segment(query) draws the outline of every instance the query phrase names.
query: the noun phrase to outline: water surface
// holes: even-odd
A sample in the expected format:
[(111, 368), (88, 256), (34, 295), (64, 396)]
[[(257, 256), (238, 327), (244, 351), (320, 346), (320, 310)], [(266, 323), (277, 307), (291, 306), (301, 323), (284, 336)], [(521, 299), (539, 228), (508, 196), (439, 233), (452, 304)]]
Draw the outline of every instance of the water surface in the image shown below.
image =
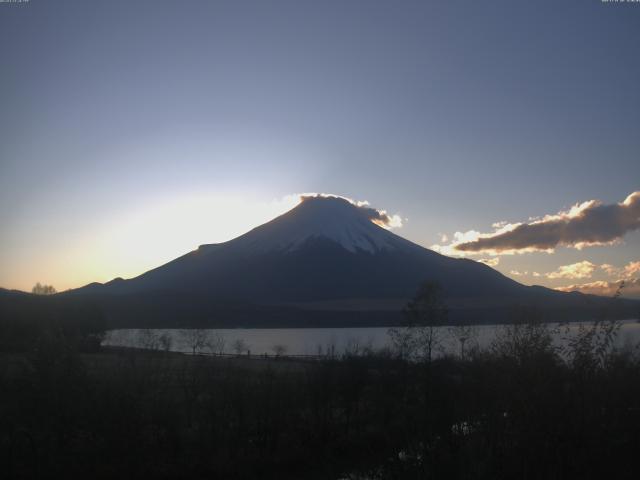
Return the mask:
[[(392, 346), (388, 327), (372, 327), (370, 328), (334, 328), (216, 329), (195, 330), (181, 329), (121, 329), (108, 331), (103, 345), (158, 349), (167, 348), (172, 351), (190, 353), (219, 353), (232, 354), (240, 352), (253, 355), (273, 355), (277, 353), (291, 355), (341, 355), (346, 352), (361, 353), (368, 349), (379, 350)], [(465, 348), (479, 347), (486, 348), (503, 330), (505, 326), (493, 325), (471, 326), (471, 334), (465, 344)], [(640, 323), (634, 320), (621, 322), (621, 327), (615, 341), (615, 345), (620, 348), (632, 348), (640, 344)], [(437, 327), (437, 332), (440, 345), (437, 354), (458, 354), (460, 350), (459, 333), (449, 327)], [(554, 331), (554, 341), (559, 344), (575, 334), (580, 327), (580, 323), (572, 323), (568, 327), (550, 323), (549, 328)]]

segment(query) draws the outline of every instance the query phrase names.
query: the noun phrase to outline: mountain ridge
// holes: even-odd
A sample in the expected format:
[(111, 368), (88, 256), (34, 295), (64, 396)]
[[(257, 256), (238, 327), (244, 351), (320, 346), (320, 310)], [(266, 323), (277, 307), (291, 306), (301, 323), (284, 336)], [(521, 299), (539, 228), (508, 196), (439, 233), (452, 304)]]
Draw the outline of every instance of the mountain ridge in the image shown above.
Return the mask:
[(104, 284), (94, 283), (66, 293), (69, 295), (90, 295), (120, 316), (128, 314), (118, 304), (127, 304), (139, 314), (168, 316), (182, 321), (183, 317), (215, 318), (217, 314), (233, 316), (228, 307), (269, 312), (277, 321), (279, 308), (283, 318), (307, 315), (348, 317), (349, 312), (371, 313), (378, 323), (386, 316), (390, 323), (399, 321), (399, 310), (379, 308), (384, 302), (393, 299), (399, 304), (411, 297), (421, 282), (432, 281), (441, 284), (446, 301), (456, 316), (469, 318), (481, 311), (509, 310), (518, 305), (542, 305), (546, 308), (565, 309), (588, 308), (588, 296), (522, 285), (488, 266), (472, 260), (447, 257), (411, 242), (383, 227), (390, 219), (385, 213), (338, 197), (305, 197), (295, 208), (227, 242), (203, 245), (167, 263), (129, 280), (117, 278)]

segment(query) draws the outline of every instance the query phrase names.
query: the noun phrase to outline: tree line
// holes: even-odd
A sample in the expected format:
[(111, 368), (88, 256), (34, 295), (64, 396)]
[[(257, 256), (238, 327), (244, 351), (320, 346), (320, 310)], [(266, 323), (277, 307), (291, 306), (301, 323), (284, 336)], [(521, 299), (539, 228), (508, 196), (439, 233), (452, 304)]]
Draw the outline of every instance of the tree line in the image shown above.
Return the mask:
[(393, 347), (385, 351), (361, 350), (318, 361), (253, 360), (245, 356), (226, 358), (175, 354), (160, 348), (148, 351), (121, 349), (88, 352), (62, 335), (47, 335), (22, 352), (2, 353), (0, 376), (0, 468), (5, 478), (149, 478), (398, 479), (431, 478), (472, 479), (637, 478), (635, 456), (640, 437), (640, 353), (637, 345), (618, 350), (613, 343), (619, 324), (605, 318), (584, 326), (560, 347), (551, 340), (556, 333), (531, 309), (514, 310), (514, 323), (505, 326), (486, 349), (473, 348), (461, 324), (458, 353), (445, 356), (433, 356), (438, 340), (431, 329), (446, 313), (437, 286), (425, 285), (407, 307), (406, 324), (396, 329)]

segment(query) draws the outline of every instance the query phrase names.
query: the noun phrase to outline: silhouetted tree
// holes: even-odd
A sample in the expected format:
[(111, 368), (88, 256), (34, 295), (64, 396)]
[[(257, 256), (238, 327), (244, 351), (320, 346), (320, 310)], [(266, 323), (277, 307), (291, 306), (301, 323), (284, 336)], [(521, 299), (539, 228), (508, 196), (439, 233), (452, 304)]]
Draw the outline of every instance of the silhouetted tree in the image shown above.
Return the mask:
[(406, 324), (403, 328), (390, 329), (389, 334), (396, 350), (403, 357), (419, 356), (430, 363), (434, 352), (439, 346), (442, 340), (437, 327), (441, 326), (446, 323), (448, 312), (442, 298), (442, 291), (439, 284), (432, 282), (424, 282), (419, 288), (412, 300), (409, 301), (403, 312)]
[(161, 334), (158, 338), (159, 345), (162, 350), (166, 352), (170, 351), (171, 349), (172, 344), (172, 340), (171, 336), (167, 333), (166, 332)]
[[(603, 366), (614, 345), (615, 339), (623, 323), (610, 317), (610, 310), (606, 308), (592, 324), (579, 323), (576, 335), (572, 335), (568, 326), (565, 330), (565, 336), (566, 345), (564, 353), (573, 363), (575, 367), (584, 372), (593, 371)], [(618, 300), (621, 296), (626, 283), (622, 281), (616, 290), (608, 306), (611, 310), (615, 309)]]
[(193, 354), (199, 353), (207, 344), (208, 338), (208, 332), (204, 329), (189, 329), (181, 331), (181, 334), (184, 341), (190, 349)]
[(226, 343), (226, 340), (222, 334), (216, 332), (210, 335), (209, 334), (206, 344), (206, 346), (212, 354), (223, 355)]
[(277, 357), (281, 357), (282, 356), (287, 352), (287, 347), (281, 344), (277, 344), (272, 347), (272, 350)]
[(246, 343), (243, 339), (237, 339), (233, 342), (232, 347), (234, 351), (237, 355), (241, 355), (242, 353), (248, 349), (248, 347)]
[(56, 289), (51, 285), (44, 285), (39, 282), (32, 288), (32, 293), (38, 295), (51, 295), (57, 293)]
[(457, 324), (449, 328), (449, 332), (452, 337), (458, 342), (460, 349), (460, 358), (464, 359), (466, 354), (466, 347), (471, 343), (475, 341), (477, 336), (477, 329), (473, 325), (463, 324)]
[(490, 350), (499, 357), (512, 359), (521, 364), (542, 355), (553, 355), (557, 352), (553, 345), (553, 333), (559, 333), (543, 321), (540, 311), (533, 307), (517, 307), (512, 314), (512, 323), (499, 326), (496, 330), (495, 337), (491, 343)]
[(160, 339), (157, 333), (150, 329), (140, 329), (138, 333), (142, 347), (148, 350), (158, 350), (160, 347)]

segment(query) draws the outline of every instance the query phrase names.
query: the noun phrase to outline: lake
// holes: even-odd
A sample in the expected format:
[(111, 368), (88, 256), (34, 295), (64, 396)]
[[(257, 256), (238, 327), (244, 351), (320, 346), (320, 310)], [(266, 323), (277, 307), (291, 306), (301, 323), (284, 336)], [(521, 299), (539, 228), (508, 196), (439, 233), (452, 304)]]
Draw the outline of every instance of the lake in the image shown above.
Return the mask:
[[(217, 353), (232, 354), (240, 351), (244, 354), (259, 355), (273, 355), (277, 353), (289, 355), (341, 355), (346, 352), (361, 353), (367, 349), (379, 350), (391, 346), (391, 341), (387, 327), (375, 327), (371, 328), (347, 328), (223, 329), (190, 330), (186, 329), (121, 329), (108, 331), (102, 345), (107, 346), (116, 346), (155, 349), (166, 349), (176, 352), (192, 353), (195, 349), (199, 353)], [(481, 348), (487, 347), (505, 327), (498, 325), (471, 326), (471, 334), (465, 348), (469, 348), (475, 345)], [(622, 348), (634, 347), (640, 343), (640, 323), (634, 320), (622, 321), (621, 326), (615, 341), (616, 346)], [(460, 344), (455, 332), (449, 327), (438, 327), (436, 330), (441, 341), (441, 347), (438, 354), (457, 354), (460, 350)], [(562, 326), (550, 323), (549, 328), (560, 330), (554, 336), (556, 343), (561, 343), (576, 333), (580, 327), (579, 322)]]

